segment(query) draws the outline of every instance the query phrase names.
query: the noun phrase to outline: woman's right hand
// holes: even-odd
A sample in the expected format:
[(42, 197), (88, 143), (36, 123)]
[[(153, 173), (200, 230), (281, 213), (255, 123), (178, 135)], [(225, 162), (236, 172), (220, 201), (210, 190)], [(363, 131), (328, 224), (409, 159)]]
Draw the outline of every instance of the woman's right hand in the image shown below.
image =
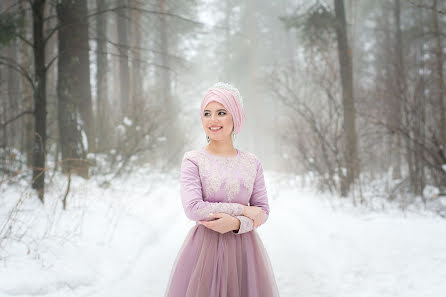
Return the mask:
[(244, 205), (243, 214), (244, 216), (248, 217), (253, 220), (253, 227), (256, 228), (262, 224), (264, 219), (264, 212), (262, 208), (255, 206), (248, 206)]

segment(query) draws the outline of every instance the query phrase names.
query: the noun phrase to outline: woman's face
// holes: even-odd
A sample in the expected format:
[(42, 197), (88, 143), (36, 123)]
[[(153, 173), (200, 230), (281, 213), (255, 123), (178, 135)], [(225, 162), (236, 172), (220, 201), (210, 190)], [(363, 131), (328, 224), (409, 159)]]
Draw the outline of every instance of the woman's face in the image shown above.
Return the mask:
[[(223, 105), (218, 102), (213, 101), (208, 103), (203, 112), (202, 121), (203, 127), (207, 135), (213, 140), (219, 141), (224, 140), (231, 139), (231, 134), (233, 130), (233, 122), (232, 115), (227, 111)], [(222, 128), (216, 130), (212, 130), (211, 127), (215, 128), (222, 127)]]

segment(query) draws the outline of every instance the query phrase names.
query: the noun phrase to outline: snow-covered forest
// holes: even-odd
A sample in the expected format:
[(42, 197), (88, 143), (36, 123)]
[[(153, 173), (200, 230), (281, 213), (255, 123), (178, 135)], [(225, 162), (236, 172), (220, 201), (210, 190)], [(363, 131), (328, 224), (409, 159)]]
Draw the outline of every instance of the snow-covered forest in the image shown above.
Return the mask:
[(446, 290), (446, 43), (446, 0), (225, 0), (1, 0), (0, 13), (0, 297), (23, 296), (163, 297), (172, 264), (186, 235), (194, 223), (185, 216), (180, 200), (179, 171), (183, 153), (206, 146), (206, 135), (200, 120), (200, 104), (206, 90), (217, 81), (229, 82), (241, 90), (246, 116), (245, 126), (234, 142), (235, 147), (255, 154), (263, 165), (271, 210), (268, 221), (258, 231), (269, 254), (281, 296), (440, 297)]

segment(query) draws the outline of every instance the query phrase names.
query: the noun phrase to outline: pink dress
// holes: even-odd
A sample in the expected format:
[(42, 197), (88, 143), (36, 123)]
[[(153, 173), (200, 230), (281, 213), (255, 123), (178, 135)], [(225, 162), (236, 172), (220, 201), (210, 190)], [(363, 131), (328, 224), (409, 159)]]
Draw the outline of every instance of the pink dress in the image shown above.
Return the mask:
[[(263, 173), (262, 165), (254, 154), (238, 150), (238, 154), (234, 156), (220, 156), (210, 153), (204, 147), (199, 150), (190, 151), (185, 153), (181, 165), (181, 200), (186, 216), (196, 223), (189, 231), (178, 253), (172, 268), (166, 291), (165, 297), (278, 297), (279, 293), (270, 261), (268, 255), (251, 219), (242, 215), (243, 205), (260, 206), (266, 213), (264, 223), (267, 219), (270, 211)], [(201, 220), (211, 220), (208, 214), (222, 212), (237, 217), (240, 221), (240, 229), (221, 234), (198, 223)]]

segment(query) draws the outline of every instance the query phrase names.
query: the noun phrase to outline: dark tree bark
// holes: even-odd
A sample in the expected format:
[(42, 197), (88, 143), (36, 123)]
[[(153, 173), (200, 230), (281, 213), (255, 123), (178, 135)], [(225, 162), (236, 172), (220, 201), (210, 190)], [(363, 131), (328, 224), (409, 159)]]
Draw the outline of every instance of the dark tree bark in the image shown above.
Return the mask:
[[(22, 151), (25, 152), (26, 158), (26, 163), (28, 167), (32, 167), (33, 141), (33, 133), (34, 129), (33, 123), (34, 119), (32, 114), (27, 114), (23, 116), (22, 123)], [(32, 88), (27, 80), (24, 76), (20, 76), (20, 89), (22, 94), (23, 102), (23, 110), (28, 111), (32, 110), (33, 108)], [(31, 69), (31, 57), (28, 45), (23, 41), (19, 41), (19, 53), (21, 64), (27, 69)], [(26, 31), (29, 26), (29, 19), (27, 15), (25, 10), (28, 6), (27, 0), (20, 0), (19, 5), (19, 10), (24, 21), (23, 27), (21, 31), (21, 36), (26, 36)]]
[[(19, 85), (19, 79), (18, 75), (16, 71), (9, 70), (7, 73), (7, 88), (8, 102), (7, 107), (6, 114), (17, 114), (20, 112), (18, 103), (20, 98)], [(7, 128), (8, 140), (9, 138), (8, 147), (18, 147), (18, 138), (17, 134), (18, 130), (18, 122), (13, 125), (8, 125)], [(17, 40), (12, 40), (8, 46), (8, 56), (16, 62), (18, 57), (17, 52), (18, 47)]]
[(58, 31), (59, 52), (58, 63), (58, 81), (57, 85), (58, 103), (58, 119), (61, 149), (62, 155), (62, 166), (63, 172), (68, 172), (74, 169), (77, 174), (86, 177), (88, 176), (88, 168), (85, 162), (85, 150), (82, 143), (79, 118), (79, 113), (83, 120), (88, 139), (88, 145), (90, 149), (94, 144), (94, 140), (92, 120), (91, 97), (88, 51), (88, 24), (85, 17), (87, 11), (86, 0), (64, 0), (59, 3), (57, 7), (57, 12), (60, 28)]
[(47, 112), (46, 107), (46, 77), (45, 54), (45, 46), (43, 30), (44, 26), (44, 16), (45, 0), (36, 0), (31, 2), (33, 18), (33, 47), (35, 76), (34, 103), (35, 129), (33, 155), (33, 178), (32, 187), (37, 190), (38, 196), (42, 203), (44, 202), (45, 161), (46, 148), (45, 150), (47, 134), (46, 133), (46, 116)]
[(347, 195), (351, 185), (354, 181), (355, 177), (359, 174), (359, 164), (357, 144), (358, 140), (357, 139), (355, 123), (355, 110), (353, 86), (353, 68), (351, 51), (347, 36), (347, 30), (344, 4), (344, 0), (335, 0), (336, 28), (336, 32), (340, 70), (342, 85), (343, 101), (345, 142), (346, 146), (345, 155), (347, 174), (342, 186), (341, 193), (344, 197)]
[[(0, 83), (0, 85), (5, 85), (4, 101), (2, 102), (4, 115), (6, 120), (12, 115), (18, 114), (20, 112), (18, 103), (20, 98), (19, 85), (19, 74), (11, 68), (6, 67), (0, 69), (3, 73), (3, 79)], [(19, 122), (15, 122), (3, 127), (4, 131), (4, 138), (1, 144), (8, 148), (19, 148), (19, 142), (18, 131), (20, 131)], [(2, 49), (6, 56), (13, 61), (17, 61), (18, 57), (17, 53), (18, 47), (18, 39), (11, 39)], [(16, 3), (12, 0), (7, 0), (0, 5), (0, 9), (4, 12), (12, 14), (16, 14), (18, 12)]]

